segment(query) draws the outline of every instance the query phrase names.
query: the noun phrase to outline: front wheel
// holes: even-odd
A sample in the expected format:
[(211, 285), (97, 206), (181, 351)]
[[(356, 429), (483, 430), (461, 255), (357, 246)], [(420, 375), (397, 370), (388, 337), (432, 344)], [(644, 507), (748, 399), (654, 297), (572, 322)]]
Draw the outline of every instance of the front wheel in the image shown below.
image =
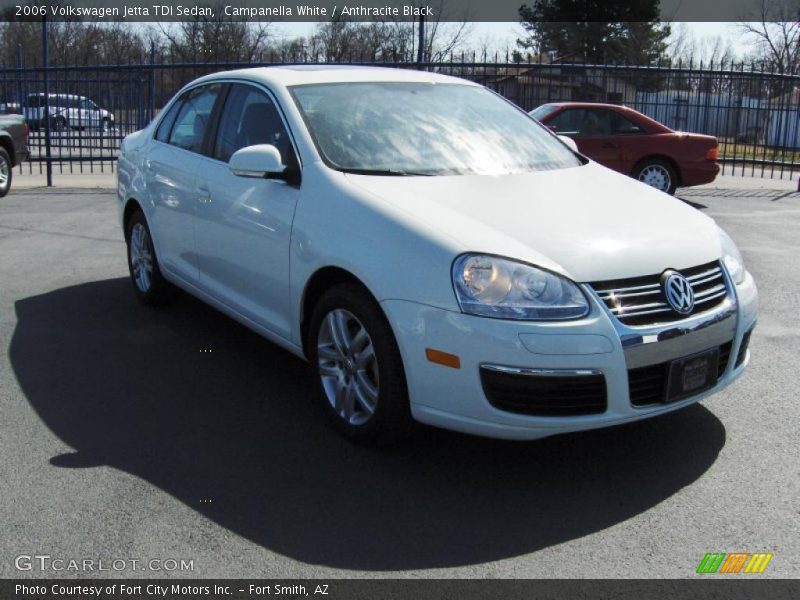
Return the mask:
[(318, 302), (311, 318), (308, 335), (309, 360), (318, 373), (316, 378), (321, 407), (333, 426), (348, 439), (372, 444), (383, 444), (402, 438), (411, 431), (413, 424), (409, 407), (405, 375), (399, 350), (391, 328), (379, 305), (363, 287), (354, 283), (344, 283), (331, 288)]
[(126, 236), (129, 271), (134, 290), (139, 300), (148, 305), (154, 305), (159, 304), (165, 300), (168, 292), (168, 284), (161, 274), (150, 231), (142, 210), (137, 210), (131, 217), (127, 225)]
[(634, 170), (633, 176), (640, 181), (664, 192), (673, 195), (677, 186), (677, 174), (671, 164), (662, 159), (652, 158), (641, 161)]
[(13, 170), (10, 157), (8, 153), (4, 148), (0, 148), (0, 197), (6, 196), (10, 190), (11, 186)]

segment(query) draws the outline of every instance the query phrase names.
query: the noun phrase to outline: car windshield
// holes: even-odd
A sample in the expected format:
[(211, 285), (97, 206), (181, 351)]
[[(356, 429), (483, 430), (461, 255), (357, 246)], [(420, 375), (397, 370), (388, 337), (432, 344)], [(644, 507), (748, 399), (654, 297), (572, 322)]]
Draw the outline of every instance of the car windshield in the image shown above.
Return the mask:
[(347, 172), (383, 175), (401, 175), (506, 174), (573, 167), (581, 164), (580, 160), (557, 139), (523, 112), (493, 93), (479, 86), (455, 84), (390, 82), (359, 82), (355, 83), (316, 84), (293, 86), (291, 91), (322, 157), (330, 167)]

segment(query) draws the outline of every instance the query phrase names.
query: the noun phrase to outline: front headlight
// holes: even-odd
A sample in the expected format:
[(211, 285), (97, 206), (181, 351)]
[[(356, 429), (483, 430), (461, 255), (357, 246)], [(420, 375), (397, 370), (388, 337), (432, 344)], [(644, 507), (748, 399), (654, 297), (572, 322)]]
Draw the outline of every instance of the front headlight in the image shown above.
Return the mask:
[(746, 270), (740, 253), (736, 245), (727, 233), (720, 228), (719, 231), (722, 254), (722, 260), (732, 281), (736, 284), (742, 284), (745, 278)]
[(583, 317), (589, 312), (588, 301), (577, 285), (566, 278), (533, 266), (489, 255), (466, 254), (457, 258), (453, 265), (452, 279), (459, 304), (464, 313), (504, 319), (532, 320), (571, 319)]

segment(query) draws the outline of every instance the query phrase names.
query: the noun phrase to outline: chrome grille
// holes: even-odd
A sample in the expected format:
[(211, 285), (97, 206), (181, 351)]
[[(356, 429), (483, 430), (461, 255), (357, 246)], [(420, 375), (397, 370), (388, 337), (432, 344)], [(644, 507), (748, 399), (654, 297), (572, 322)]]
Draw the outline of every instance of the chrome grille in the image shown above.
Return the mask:
[(677, 321), (712, 309), (723, 302), (727, 294), (727, 289), (720, 262), (714, 262), (679, 271), (691, 284), (695, 300), (694, 308), (690, 314), (680, 314), (672, 309), (667, 303), (661, 283), (661, 274), (652, 275), (628, 279), (598, 282), (589, 284), (608, 309), (621, 323), (632, 326), (644, 326)]

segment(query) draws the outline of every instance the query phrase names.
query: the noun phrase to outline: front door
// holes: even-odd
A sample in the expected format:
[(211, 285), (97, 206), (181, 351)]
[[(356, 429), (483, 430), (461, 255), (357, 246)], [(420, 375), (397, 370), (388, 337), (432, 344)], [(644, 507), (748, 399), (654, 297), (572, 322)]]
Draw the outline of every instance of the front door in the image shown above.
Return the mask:
[(291, 337), (289, 294), (289, 258), (291, 227), (299, 194), (299, 188), (283, 181), (249, 178), (232, 175), (227, 163), (234, 152), (244, 147), (259, 144), (271, 144), (277, 147), (285, 164), (296, 164), (296, 156), (277, 105), (266, 92), (253, 86), (242, 84), (232, 84), (223, 108), (211, 156), (202, 158), (196, 185), (198, 208), (195, 223), (201, 287), (247, 318), (286, 338)]
[(556, 132), (560, 135), (568, 135), (575, 140), (581, 152), (593, 160), (607, 167), (621, 172), (623, 168), (621, 154), (621, 144), (614, 134), (612, 119), (612, 111), (601, 108), (569, 108), (561, 112), (549, 122), (556, 127)]

